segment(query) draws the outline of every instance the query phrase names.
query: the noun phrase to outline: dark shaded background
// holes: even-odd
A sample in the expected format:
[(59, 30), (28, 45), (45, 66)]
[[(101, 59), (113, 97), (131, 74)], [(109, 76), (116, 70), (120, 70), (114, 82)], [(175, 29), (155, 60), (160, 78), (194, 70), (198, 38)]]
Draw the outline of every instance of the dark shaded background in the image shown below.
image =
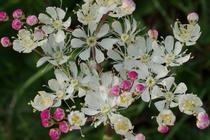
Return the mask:
[[(37, 54), (19, 54), (15, 52), (10, 48), (6, 48), (0, 47), (0, 140), (48, 140), (48, 129), (41, 128), (38, 113), (34, 114), (31, 107), (26, 104), (35, 96), (35, 95), (38, 90), (43, 90), (42, 85), (47, 83), (48, 79), (53, 78), (52, 70), (46, 69), (44, 67), (37, 69), (35, 65), (38, 58)], [(145, 26), (149, 28), (155, 28), (159, 31), (161, 36), (165, 36), (172, 33), (171, 25), (178, 17), (181, 21), (186, 22), (186, 17), (187, 13), (194, 11), (198, 12), (200, 16), (200, 23), (202, 31), (202, 35), (197, 45), (189, 48), (195, 58), (183, 66), (176, 69), (177, 77), (177, 82), (183, 81), (188, 85), (189, 91), (197, 94), (203, 99), (205, 108), (210, 115), (210, 95), (210, 28), (210, 12), (209, 8), (210, 4), (210, 0), (136, 0), (137, 5), (137, 9), (135, 12), (135, 17)], [(173, 127), (168, 135), (164, 136), (156, 132), (157, 125), (155, 120), (150, 118), (153, 115), (157, 115), (158, 111), (152, 106), (149, 110), (144, 103), (137, 103), (124, 113), (126, 116), (130, 117), (135, 126), (135, 132), (143, 132), (146, 136), (148, 140), (210, 140), (210, 128), (203, 131), (197, 129), (195, 125), (195, 118), (184, 115), (175, 110), (177, 117), (176, 125)], [(0, 0), (0, 10), (4, 10), (10, 13), (16, 8), (22, 8), (27, 15), (32, 14), (37, 14), (45, 9), (47, 5), (59, 6), (59, 0)], [(79, 132), (72, 132), (67, 135), (62, 136), (61, 140), (76, 140), (80, 139), (91, 140), (98, 140), (102, 139), (104, 131), (103, 127), (96, 129), (86, 127), (84, 130), (85, 138), (81, 138)], [(77, 24), (75, 16), (71, 11), (73, 9), (77, 9), (76, 2), (81, 4), (81, 0), (63, 0), (64, 5), (70, 9), (68, 14), (73, 16), (73, 26)], [(0, 37), (5, 35), (13, 36), (17, 33), (10, 28), (9, 27), (9, 22), (0, 24)], [(112, 133), (116, 140), (121, 139), (113, 133)]]

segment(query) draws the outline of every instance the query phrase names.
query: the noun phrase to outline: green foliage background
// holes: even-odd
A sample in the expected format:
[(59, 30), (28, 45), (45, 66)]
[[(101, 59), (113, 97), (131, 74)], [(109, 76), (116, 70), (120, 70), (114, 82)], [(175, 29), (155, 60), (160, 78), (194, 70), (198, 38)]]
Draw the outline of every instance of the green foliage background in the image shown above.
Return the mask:
[[(0, 50), (0, 140), (48, 140), (48, 129), (42, 128), (40, 125), (39, 115), (32, 112), (32, 108), (26, 104), (35, 96), (35, 95), (38, 90), (43, 90), (42, 85), (47, 83), (48, 79), (53, 78), (52, 69), (44, 67), (37, 69), (35, 65), (38, 58), (37, 54), (19, 54), (13, 51), (12, 48), (5, 48), (1, 47)], [(155, 28), (159, 30), (161, 36), (165, 36), (172, 33), (171, 26), (170, 26), (178, 17), (181, 21), (186, 22), (186, 17), (187, 13), (194, 11), (198, 12), (200, 16), (200, 23), (202, 31), (202, 35), (197, 45), (189, 48), (195, 58), (183, 66), (176, 69), (177, 75), (176, 77), (178, 82), (182, 81), (187, 83), (190, 92), (196, 93), (203, 99), (205, 108), (210, 115), (210, 112), (210, 45), (210, 12), (209, 8), (210, 4), (210, 0), (136, 0), (137, 5), (137, 9), (135, 12), (135, 17), (145, 26), (149, 28)], [(145, 134), (148, 140), (210, 140), (210, 128), (203, 131), (197, 129), (195, 125), (195, 118), (180, 114), (176, 109), (177, 118), (176, 125), (173, 127), (168, 135), (162, 135), (156, 132), (157, 125), (155, 120), (150, 118), (153, 115), (157, 115), (158, 112), (152, 107), (148, 109), (146, 104), (142, 103), (137, 103), (127, 111), (123, 113), (130, 118), (135, 126), (135, 132), (141, 132)], [(44, 11), (46, 6), (59, 6), (59, 0), (0, 0), (0, 9), (11, 13), (16, 8), (22, 8), (27, 15), (32, 14), (37, 14), (42, 11)], [(106, 130), (102, 127), (95, 130), (94, 128), (88, 127), (84, 129), (85, 138), (81, 138), (79, 132), (73, 132), (62, 136), (61, 140), (78, 140), (82, 139), (87, 140), (101, 140)], [(81, 3), (81, 0), (63, 0), (63, 5), (69, 8), (69, 15), (73, 16), (73, 26), (77, 24), (75, 16), (71, 11), (77, 8), (76, 3)], [(0, 23), (0, 37), (5, 35), (14, 36), (16, 32), (9, 27), (10, 23)], [(121, 139), (112, 132), (113, 140)]]

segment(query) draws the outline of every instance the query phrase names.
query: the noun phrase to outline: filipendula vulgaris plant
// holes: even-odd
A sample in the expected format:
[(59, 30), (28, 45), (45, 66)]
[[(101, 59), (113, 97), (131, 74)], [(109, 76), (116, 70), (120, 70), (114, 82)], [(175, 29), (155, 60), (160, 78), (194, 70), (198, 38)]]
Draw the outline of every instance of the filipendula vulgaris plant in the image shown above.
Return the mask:
[[(17, 37), (11, 42), (9, 37), (2, 37), (1, 42), (3, 47), (13, 46), (14, 50), (20, 53), (25, 53), (38, 52), (41, 56), (37, 63), (38, 68), (46, 63), (53, 66), (55, 78), (48, 80), (48, 91), (40, 91), (30, 103), (34, 110), (40, 112), (41, 123), (43, 127), (49, 128), (49, 135), (52, 140), (58, 140), (62, 135), (71, 131), (81, 131), (81, 136), (85, 136), (82, 132), (83, 125), (92, 125), (96, 128), (101, 125), (106, 125), (113, 129), (126, 140), (144, 140), (145, 136), (140, 133), (135, 135), (133, 131), (134, 127), (129, 119), (121, 114), (120, 110), (129, 108), (134, 101), (142, 102), (153, 103), (159, 112), (155, 117), (158, 125), (157, 130), (161, 133), (167, 133), (171, 126), (175, 125), (176, 117), (171, 109), (177, 107), (182, 113), (195, 116), (197, 120), (196, 124), (198, 128), (205, 129), (209, 124), (209, 118), (202, 106), (203, 104), (200, 98), (195, 94), (188, 92), (185, 83), (175, 83), (175, 79), (174, 74), (170, 71), (174, 67), (178, 67), (190, 60), (191, 54), (187, 52), (187, 47), (195, 44), (201, 34), (198, 23), (199, 17), (195, 12), (191, 13), (187, 16), (188, 24), (183, 24), (177, 20), (172, 27), (173, 29), (173, 35), (168, 35), (164, 39), (158, 40), (158, 31), (154, 29), (149, 30), (147, 35), (140, 35), (142, 28), (139, 27), (139, 23), (131, 16), (136, 7), (135, 3), (131, 0), (84, 0), (83, 3), (76, 12), (77, 18), (80, 23), (76, 28), (71, 29), (71, 17), (66, 16), (66, 10), (61, 9), (61, 7), (47, 7), (46, 12), (41, 13), (37, 16), (33, 15), (25, 16), (22, 10), (18, 9), (13, 12), (12, 28), (18, 31)], [(6, 12), (0, 11), (0, 22), (6, 22), (9, 17)], [(108, 23), (107, 18), (112, 18), (111, 23)], [(67, 105), (68, 109), (62, 107)]]

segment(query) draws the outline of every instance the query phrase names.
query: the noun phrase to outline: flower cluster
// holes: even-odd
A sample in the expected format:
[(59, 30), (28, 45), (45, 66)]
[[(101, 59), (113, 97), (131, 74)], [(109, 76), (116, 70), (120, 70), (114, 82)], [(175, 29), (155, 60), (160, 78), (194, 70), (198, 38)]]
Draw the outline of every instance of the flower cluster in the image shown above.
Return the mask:
[[(146, 102), (153, 103), (159, 112), (159, 114), (155, 114), (159, 133), (167, 133), (171, 126), (175, 125), (176, 117), (173, 112), (173, 108), (177, 107), (182, 112), (188, 115), (196, 116), (197, 120), (196, 124), (198, 128), (203, 129), (209, 126), (209, 118), (202, 106), (203, 104), (200, 98), (196, 95), (187, 91), (187, 86), (183, 82), (176, 84), (174, 75), (170, 69), (180, 66), (190, 60), (191, 55), (185, 47), (194, 45), (201, 35), (200, 28), (198, 24), (198, 15), (195, 13), (191, 13), (187, 16), (188, 22), (186, 25), (177, 20), (173, 27), (173, 35), (169, 35), (162, 39), (158, 40), (158, 31), (154, 29), (149, 30), (147, 35), (140, 35), (141, 30), (138, 23), (131, 15), (135, 9), (135, 3), (131, 0), (84, 0), (84, 4), (79, 9), (76, 14), (81, 26), (71, 28), (71, 17), (66, 16), (66, 11), (57, 7), (46, 7), (46, 13), (40, 13), (37, 17), (33, 15), (28, 16), (24, 22), (24, 13), (19, 9), (14, 11), (12, 27), (18, 31), (17, 37), (12, 41), (13, 49), (21, 53), (25, 53), (38, 52), (41, 56), (37, 63), (37, 68), (47, 63), (54, 67), (55, 78), (48, 80), (47, 91), (40, 91), (30, 103), (34, 110), (40, 111), (41, 123), (43, 127), (50, 127), (49, 135), (52, 140), (58, 140), (61, 134), (67, 133), (73, 130), (81, 130), (85, 124), (90, 124), (97, 128), (100, 125), (108, 125), (115, 130), (116, 133), (123, 136), (126, 140), (145, 140), (144, 134), (135, 135), (133, 131), (134, 127), (129, 119), (121, 114), (121, 110), (129, 108), (135, 102)], [(2, 45), (6, 47), (9, 43), (8, 38), (1, 38)], [(0, 20), (5, 21), (8, 16), (4, 13), (0, 13)], [(107, 17), (112, 17), (112, 22), (108, 24)], [(26, 27), (21, 25), (30, 25), (30, 30)], [(64, 105), (67, 109), (63, 109)], [(52, 110), (54, 112), (51, 116)]]

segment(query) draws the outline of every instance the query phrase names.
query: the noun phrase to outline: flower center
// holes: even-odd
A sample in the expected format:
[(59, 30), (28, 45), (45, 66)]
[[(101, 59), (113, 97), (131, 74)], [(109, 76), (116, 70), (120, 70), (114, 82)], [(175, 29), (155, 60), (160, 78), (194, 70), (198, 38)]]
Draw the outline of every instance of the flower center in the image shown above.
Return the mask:
[(88, 37), (86, 41), (86, 42), (89, 47), (92, 47), (96, 46), (97, 42), (97, 41), (96, 37), (92, 36), (93, 37)]
[(172, 53), (170, 53), (165, 56), (165, 61), (167, 65), (171, 64), (175, 58), (175, 55)]
[(180, 32), (179, 36), (183, 39), (184, 42), (186, 42), (191, 38), (191, 34), (193, 29), (193, 25), (187, 25), (187, 27), (185, 26), (180, 26)]
[(71, 84), (73, 87), (77, 87), (79, 85), (79, 81), (75, 79), (73, 79), (72, 81), (71, 79)]
[(101, 113), (106, 114), (111, 110), (111, 108), (109, 104), (104, 104), (103, 106), (102, 104), (100, 111), (101, 109)]
[(62, 59), (63, 55), (62, 52), (58, 51), (57, 50), (54, 54), (54, 56), (53, 56), (55, 60), (60, 61), (58, 60)]
[(29, 37), (25, 37), (27, 38), (23, 38), (21, 41), (21, 45), (26, 48), (31, 49), (29, 48), (33, 48), (34, 44), (34, 41)]
[(118, 98), (120, 98), (120, 102), (123, 103), (123, 104), (128, 102), (129, 100), (126, 96), (122, 95)]
[(190, 110), (188, 111), (192, 110), (194, 110), (192, 109), (196, 106), (195, 105), (194, 101), (190, 100), (184, 100), (184, 102), (182, 104), (183, 109), (186, 110)]
[(150, 61), (150, 55), (148, 54), (143, 54), (145, 55), (141, 56), (140, 61), (144, 64), (148, 64)]
[(56, 96), (60, 99), (66, 94), (61, 90), (59, 90), (56, 92)]
[(41, 94), (40, 99), (40, 104), (44, 106), (48, 105), (52, 103), (52, 101), (50, 97), (42, 96)]
[(59, 20), (55, 20), (52, 25), (54, 25), (52, 26), (56, 29), (60, 29), (62, 26), (62, 22)]
[(126, 121), (120, 120), (114, 125), (115, 129), (115, 130), (119, 131), (128, 132), (129, 130), (129, 123)]
[(72, 120), (72, 124), (76, 125), (80, 125), (81, 121), (80, 117), (78, 115), (74, 114), (71, 119)]
[(169, 114), (164, 114), (160, 115), (160, 117), (162, 121), (162, 123), (166, 124), (170, 124), (172, 120), (172, 116)]
[(154, 86), (156, 82), (154, 78), (152, 77), (148, 77), (146, 81), (146, 86), (151, 88), (152, 87)]
[(166, 91), (165, 96), (166, 101), (172, 102), (171, 101), (173, 100), (174, 96), (175, 95), (171, 92), (167, 92)]

